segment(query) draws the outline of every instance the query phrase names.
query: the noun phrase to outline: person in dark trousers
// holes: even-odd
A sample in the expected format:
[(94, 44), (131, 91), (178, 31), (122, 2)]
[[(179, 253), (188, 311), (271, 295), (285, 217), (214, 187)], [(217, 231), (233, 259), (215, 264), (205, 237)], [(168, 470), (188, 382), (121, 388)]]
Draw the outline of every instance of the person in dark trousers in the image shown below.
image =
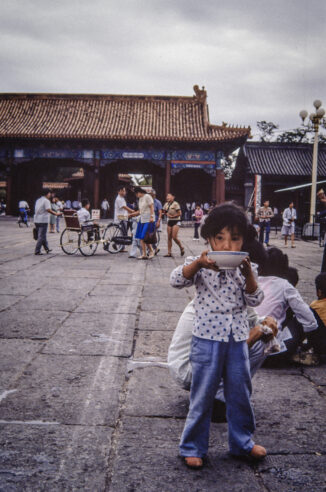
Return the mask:
[[(269, 246), (270, 223), (271, 219), (274, 215), (273, 211), (269, 205), (269, 201), (265, 200), (262, 207), (259, 208), (257, 215), (259, 223), (260, 232), (259, 233), (259, 240), (262, 244), (264, 241), (267, 246)], [(264, 238), (264, 231), (265, 233), (265, 241)]]
[(61, 212), (56, 212), (52, 210), (50, 201), (52, 197), (52, 192), (50, 189), (46, 189), (42, 197), (41, 197), (36, 201), (35, 206), (34, 223), (37, 230), (38, 238), (36, 244), (35, 251), (35, 255), (42, 255), (41, 251), (42, 245), (47, 253), (51, 251), (48, 244), (47, 239), (47, 233), (49, 218), (49, 214), (57, 216), (61, 215)]

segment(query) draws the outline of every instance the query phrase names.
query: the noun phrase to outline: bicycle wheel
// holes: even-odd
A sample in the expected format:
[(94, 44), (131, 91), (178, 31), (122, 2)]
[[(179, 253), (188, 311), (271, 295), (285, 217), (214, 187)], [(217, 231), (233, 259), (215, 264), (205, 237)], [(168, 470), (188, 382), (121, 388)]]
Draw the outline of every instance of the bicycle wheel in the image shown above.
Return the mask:
[(114, 224), (110, 224), (105, 230), (103, 234), (102, 238), (105, 242), (103, 246), (105, 250), (112, 254), (114, 254), (118, 253), (122, 250), (124, 246), (122, 244), (118, 244), (114, 242), (114, 238), (118, 236), (122, 236), (124, 235), (122, 230), (119, 225)]
[(87, 256), (91, 256), (95, 254), (98, 244), (96, 241), (95, 236), (95, 232), (93, 232), (90, 236), (87, 231), (81, 231), (79, 235), (79, 241), (78, 246), (80, 251), (82, 255)]
[(74, 230), (64, 229), (60, 237), (60, 245), (63, 252), (69, 255), (71, 255), (75, 254), (78, 250), (78, 237), (79, 235), (78, 231)]

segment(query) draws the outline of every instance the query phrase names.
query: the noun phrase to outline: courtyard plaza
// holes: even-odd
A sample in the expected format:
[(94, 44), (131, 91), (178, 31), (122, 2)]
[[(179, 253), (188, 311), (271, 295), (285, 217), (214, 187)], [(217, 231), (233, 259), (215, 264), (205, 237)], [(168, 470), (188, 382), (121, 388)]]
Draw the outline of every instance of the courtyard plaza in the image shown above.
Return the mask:
[[(126, 253), (108, 254), (100, 246), (94, 257), (66, 256), (59, 247), (59, 234), (48, 234), (52, 254), (34, 257), (34, 242), (31, 228), (19, 228), (14, 218), (0, 217), (1, 275), (0, 368), (0, 491), (68, 490), (165, 492), (220, 491), (323, 491), (326, 485), (326, 388), (326, 365), (315, 367), (291, 365), (276, 369), (262, 368), (253, 381), (253, 400), (257, 424), (255, 440), (267, 448), (269, 456), (258, 465), (236, 460), (228, 455), (226, 423), (212, 424), (207, 466), (201, 471), (188, 470), (178, 456), (178, 444), (187, 412), (189, 395), (170, 378), (166, 363), (168, 347), (177, 322), (185, 306), (195, 294), (192, 288), (179, 291), (168, 286), (171, 269), (184, 261), (174, 246), (175, 258), (166, 258), (166, 232), (162, 233), (159, 255), (149, 262), (130, 259)], [(314, 278), (320, 271), (322, 250), (316, 242), (297, 241), (295, 249), (286, 249), (291, 265), (298, 268), (300, 277), (298, 288), (308, 304), (315, 298)], [(199, 254), (205, 247), (203, 240), (193, 241), (193, 228), (180, 228), (180, 239), (185, 245), (187, 255)], [(280, 247), (284, 242), (272, 232), (270, 243)]]

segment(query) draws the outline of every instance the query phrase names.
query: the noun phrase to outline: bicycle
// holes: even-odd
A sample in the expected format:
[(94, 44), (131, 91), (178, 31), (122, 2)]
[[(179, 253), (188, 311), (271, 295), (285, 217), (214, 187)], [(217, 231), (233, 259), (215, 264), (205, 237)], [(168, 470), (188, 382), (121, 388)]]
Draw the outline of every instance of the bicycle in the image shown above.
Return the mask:
[[(106, 230), (106, 235), (107, 245), (105, 248), (109, 253), (114, 254), (118, 253), (123, 250), (124, 246), (131, 244), (133, 237), (126, 234), (125, 229), (129, 230), (129, 227), (125, 228), (120, 222), (118, 223), (113, 223), (108, 226)], [(160, 235), (159, 231), (156, 231), (157, 239), (156, 250), (160, 241)]]

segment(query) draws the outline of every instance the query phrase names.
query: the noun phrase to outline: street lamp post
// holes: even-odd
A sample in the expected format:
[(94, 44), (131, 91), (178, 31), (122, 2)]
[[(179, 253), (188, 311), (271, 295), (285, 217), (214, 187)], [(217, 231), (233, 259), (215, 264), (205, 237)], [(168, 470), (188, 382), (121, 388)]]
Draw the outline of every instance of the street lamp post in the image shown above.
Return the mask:
[[(310, 114), (309, 118), (313, 124), (314, 134), (313, 154), (312, 169), (312, 184), (311, 189), (310, 212), (310, 223), (314, 223), (315, 216), (316, 210), (316, 191), (318, 159), (318, 138), (319, 126), (320, 122), (325, 114), (325, 110), (321, 107), (323, 103), (319, 100), (315, 100), (313, 104), (316, 109), (316, 112)], [(309, 113), (305, 110), (301, 110), (299, 114), (303, 122), (303, 124)]]

